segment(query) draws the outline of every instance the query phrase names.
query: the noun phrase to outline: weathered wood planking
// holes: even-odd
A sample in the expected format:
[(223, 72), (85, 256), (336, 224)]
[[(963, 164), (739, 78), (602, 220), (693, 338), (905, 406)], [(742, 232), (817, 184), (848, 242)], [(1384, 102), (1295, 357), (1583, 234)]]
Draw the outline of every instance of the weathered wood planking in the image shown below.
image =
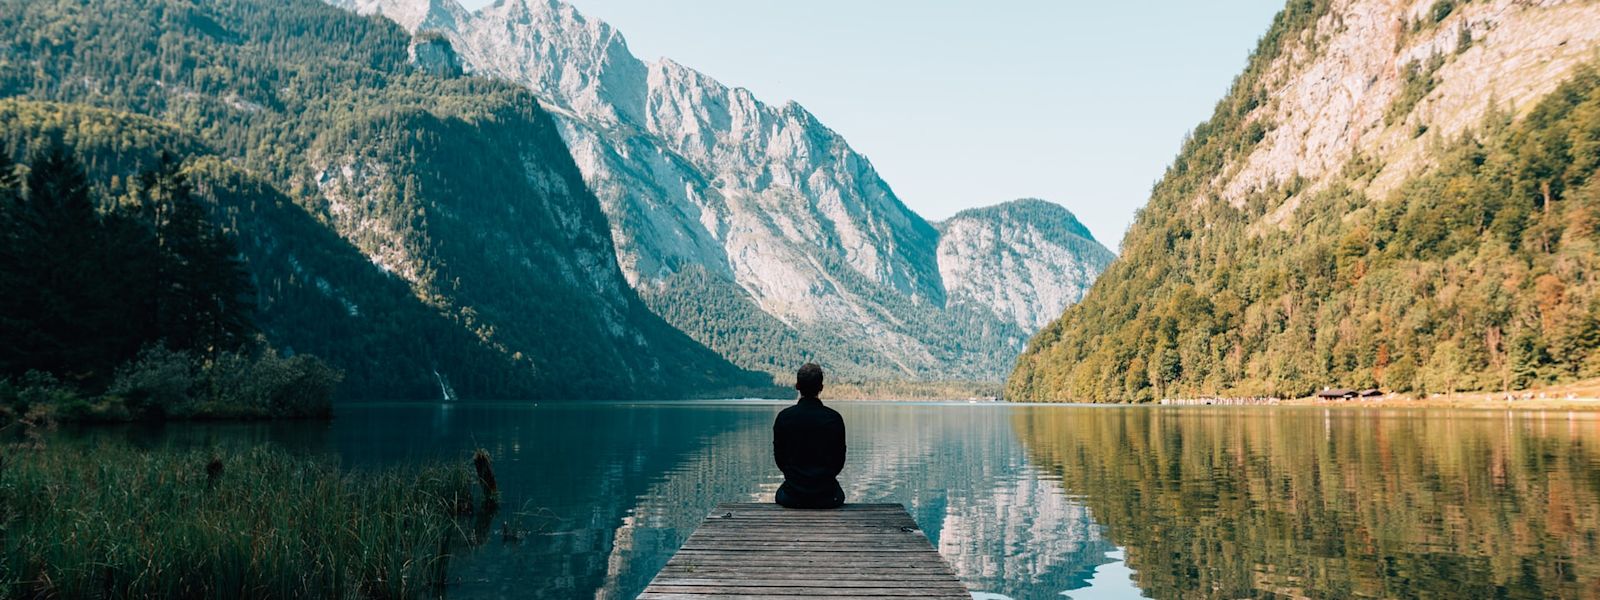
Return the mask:
[(727, 503), (719, 505), (700, 525), (639, 597), (643, 600), (690, 599), (795, 599), (924, 598), (970, 600), (971, 596), (903, 507), (897, 504), (851, 504), (835, 510), (793, 510), (771, 504)]

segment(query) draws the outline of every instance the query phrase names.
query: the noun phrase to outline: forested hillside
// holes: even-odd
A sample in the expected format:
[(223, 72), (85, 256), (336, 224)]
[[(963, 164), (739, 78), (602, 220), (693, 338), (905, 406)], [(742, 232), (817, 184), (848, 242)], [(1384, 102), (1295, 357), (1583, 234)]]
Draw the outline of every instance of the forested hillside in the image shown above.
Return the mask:
[[(1377, 387), (1402, 392), (1505, 389), (1600, 375), (1600, 254), (1596, 245), (1600, 206), (1600, 78), (1593, 64), (1595, 4), (1559, 3), (1539, 7), (1440, 2), (1402, 6), (1295, 0), (1279, 16), (1214, 116), (1194, 130), (1125, 240), (1122, 254), (1083, 301), (1033, 339), (1007, 385), (1010, 400), (1148, 401), (1159, 397), (1213, 394), (1303, 396), (1324, 386)], [(1341, 69), (1359, 89), (1353, 97), (1299, 85)], [(1346, 116), (1289, 110), (1318, 97)], [(1500, 63), (1508, 56), (1545, 58), (1515, 68)]]
[(1012, 421), (1031, 464), (1048, 474), (1068, 497), (1083, 498), (1106, 539), (1123, 549), (1132, 580), (1147, 597), (1227, 600), (1268, 597), (1321, 598), (1566, 598), (1587, 596), (1600, 567), (1582, 558), (1593, 554), (1600, 529), (1600, 475), (1594, 468), (1594, 430), (1534, 427), (1508, 436), (1506, 421), (1489, 418), (1374, 418), (1357, 412), (1333, 416), (1332, 427), (1322, 415), (1288, 412), (1267, 417), (1231, 417), (1188, 411), (1154, 418), (1142, 411), (1018, 411)]
[[(26, 164), (14, 164), (9, 153), (0, 154), (0, 307), (0, 422), (319, 418), (330, 416), (332, 396), (342, 375), (311, 354), (285, 355), (261, 339), (255, 320), (255, 287), (240, 261), (236, 237), (213, 221), (175, 153), (193, 150), (169, 130), (92, 109), (77, 111), (52, 105), (0, 100), (0, 139), (24, 150)], [(78, 144), (88, 134), (98, 142)]]
[(448, 389), (468, 398), (575, 398), (685, 395), (765, 380), (748, 376), (651, 314), (621, 278), (600, 207), (584, 185), (550, 119), (521, 88), (419, 67), (408, 59), (410, 36), (388, 21), (355, 16), (310, 0), (115, 0), (100, 2), (4, 0), (0, 17), (0, 91), (5, 153), (19, 159), (45, 143), (63, 142), (114, 192), (164, 150), (182, 159), (182, 171), (214, 220), (236, 235), (254, 291), (255, 319), (268, 339), (286, 351), (318, 353), (346, 372), (345, 397), (437, 398)]

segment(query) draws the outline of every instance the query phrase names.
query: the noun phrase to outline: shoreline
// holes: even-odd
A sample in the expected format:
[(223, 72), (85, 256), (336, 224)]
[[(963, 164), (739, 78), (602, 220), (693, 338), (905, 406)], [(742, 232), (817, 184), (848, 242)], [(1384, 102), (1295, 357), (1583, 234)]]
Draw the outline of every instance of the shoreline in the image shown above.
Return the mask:
[(1360, 398), (1348, 400), (1325, 400), (1312, 397), (1285, 401), (1285, 404), (1316, 406), (1338, 406), (1342, 405), (1407, 408), (1450, 408), (1480, 410), (1540, 410), (1563, 411), (1600, 411), (1600, 378), (1512, 391), (1479, 391), (1432, 394), (1422, 397), (1412, 397), (1390, 394), (1375, 398)]
[(1478, 410), (1529, 410), (1552, 411), (1600, 411), (1600, 398), (1588, 397), (1536, 397), (1529, 399), (1520, 397), (1507, 401), (1503, 395), (1481, 394), (1455, 394), (1421, 398), (1390, 398), (1335, 400), (1305, 398), (1282, 401), (1279, 405), (1292, 406), (1391, 408), (1440, 408)]

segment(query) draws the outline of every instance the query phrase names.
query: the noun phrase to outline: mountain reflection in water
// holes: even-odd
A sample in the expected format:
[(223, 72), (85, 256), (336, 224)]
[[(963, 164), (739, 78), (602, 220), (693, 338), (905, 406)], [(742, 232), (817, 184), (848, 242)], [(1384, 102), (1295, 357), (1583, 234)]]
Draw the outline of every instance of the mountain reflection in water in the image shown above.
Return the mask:
[(1310, 597), (1315, 598), (1600, 598), (1600, 466), (1596, 453), (1600, 423), (1592, 413), (1342, 410), (1287, 407), (1230, 409), (1036, 410), (1015, 412), (1014, 424), (1035, 465), (1059, 476), (1062, 487), (1085, 502), (1110, 539), (1126, 549), (1126, 560), (1140, 589), (1154, 598)]
[[(502, 508), (484, 542), (452, 558), (450, 598), (633, 598), (718, 502), (768, 501), (782, 479), (771, 460), (771, 422), (785, 402), (697, 402), (677, 404), (661, 403), (343, 406), (331, 426), (223, 425), (169, 426), (143, 443), (205, 444), (274, 442), (308, 452), (335, 454), (348, 466), (375, 467), (434, 460), (466, 460), (473, 448), (484, 447), (492, 454), (502, 493)], [(1084, 503), (1066, 496), (1058, 483), (1031, 466), (1012, 426), (1012, 406), (832, 403), (847, 418), (848, 463), (840, 479), (851, 502), (898, 502), (907, 508), (970, 589), (1015, 598), (1061, 598), (1061, 591), (1082, 586), (1115, 547), (1103, 540)], [(498, 532), (506, 524), (535, 531), (518, 542), (503, 542)]]
[[(848, 421), (849, 460), (841, 479), (850, 501), (904, 503), (976, 598), (1089, 598), (1406, 597), (1483, 598), (1600, 597), (1600, 420), (1591, 414), (1436, 411), (1327, 410), (1301, 407), (1095, 407), (834, 403)], [(476, 446), (490, 450), (502, 485), (502, 510), (479, 546), (463, 549), (451, 562), (450, 598), (631, 598), (643, 588), (717, 502), (767, 501), (781, 480), (770, 458), (770, 423), (783, 402), (344, 406), (332, 425), (189, 425), (127, 431), (136, 442), (186, 445), (275, 443), (304, 452), (330, 454), (358, 468), (465, 459)], [(510, 543), (496, 533), (506, 524), (534, 532)]]

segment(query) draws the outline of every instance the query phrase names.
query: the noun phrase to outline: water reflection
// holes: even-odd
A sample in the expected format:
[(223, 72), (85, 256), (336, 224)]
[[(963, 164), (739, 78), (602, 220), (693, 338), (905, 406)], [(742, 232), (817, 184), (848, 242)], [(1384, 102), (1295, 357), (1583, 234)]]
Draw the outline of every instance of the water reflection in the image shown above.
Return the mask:
[(1064, 490), (1083, 498), (1112, 541), (1126, 548), (1126, 561), (1143, 592), (1157, 598), (1348, 597), (1523, 598), (1600, 597), (1600, 467), (1595, 450), (1600, 442), (1600, 423), (1592, 415), (1294, 409), (1268, 411), (1203, 409), (1023, 410), (1013, 413), (1014, 426), (1036, 464), (1057, 475)]
[[(1220, 598), (1271, 597), (1600, 597), (1600, 420), (1591, 415), (1302, 409), (1100, 408), (867, 404), (838, 404), (848, 423), (849, 462), (841, 478), (851, 501), (904, 503), (976, 597), (991, 598)], [(778, 403), (344, 407), (333, 424), (215, 425), (91, 431), (145, 445), (277, 444), (307, 453), (331, 454), (358, 468), (438, 460), (465, 461), (473, 448), (485, 447), (495, 456), (505, 507), (495, 522), (536, 531), (515, 543), (493, 535), (453, 560), (451, 598), (630, 598), (637, 594), (717, 502), (769, 500), (780, 479), (770, 459), (770, 428)]]
[[(273, 442), (307, 452), (336, 454), (346, 464), (361, 468), (433, 460), (465, 460), (473, 448), (485, 447), (493, 454), (502, 488), (502, 510), (493, 528), (507, 521), (537, 531), (518, 542), (503, 542), (497, 534), (452, 560), (451, 598), (632, 598), (642, 589), (717, 502), (769, 500), (781, 479), (770, 457), (771, 420), (784, 404), (774, 403), (431, 406), (345, 407), (331, 426), (184, 426), (127, 434), (138, 442), (194, 445)], [(1103, 539), (1086, 504), (1065, 494), (1053, 473), (1034, 468), (1013, 427), (1013, 407), (836, 403), (848, 422), (849, 463), (840, 478), (851, 501), (904, 503), (970, 589), (997, 598), (1061, 598), (1061, 591), (1082, 587), (1113, 566), (1115, 547)]]

